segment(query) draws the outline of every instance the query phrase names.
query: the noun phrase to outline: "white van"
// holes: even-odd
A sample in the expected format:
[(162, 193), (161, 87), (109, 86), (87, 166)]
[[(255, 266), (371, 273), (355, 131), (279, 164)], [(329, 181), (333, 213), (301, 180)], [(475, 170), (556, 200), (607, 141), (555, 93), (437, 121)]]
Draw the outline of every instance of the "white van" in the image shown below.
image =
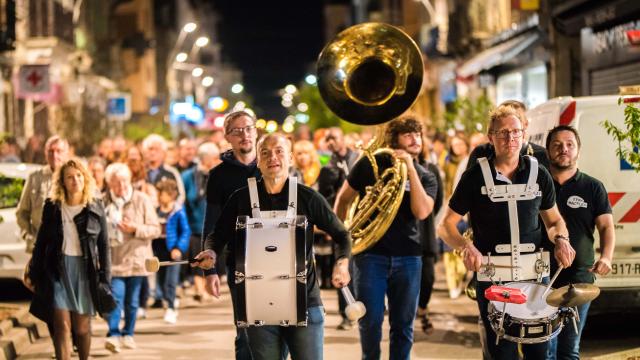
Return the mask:
[[(528, 132), (531, 142), (544, 146), (549, 129), (561, 124), (570, 125), (578, 130), (582, 143), (578, 165), (580, 170), (603, 182), (608, 192), (613, 211), (616, 235), (616, 244), (611, 273), (605, 277), (598, 276), (595, 284), (601, 288), (601, 296), (592, 303), (592, 312), (610, 312), (624, 310), (640, 311), (640, 173), (634, 171), (629, 164), (616, 155), (617, 143), (606, 131), (601, 124), (606, 119), (624, 130), (624, 110), (626, 104), (618, 105), (619, 96), (561, 97), (550, 100), (528, 111), (529, 124)], [(626, 102), (640, 102), (640, 97), (624, 96)], [(599, 248), (596, 231), (596, 252)]]

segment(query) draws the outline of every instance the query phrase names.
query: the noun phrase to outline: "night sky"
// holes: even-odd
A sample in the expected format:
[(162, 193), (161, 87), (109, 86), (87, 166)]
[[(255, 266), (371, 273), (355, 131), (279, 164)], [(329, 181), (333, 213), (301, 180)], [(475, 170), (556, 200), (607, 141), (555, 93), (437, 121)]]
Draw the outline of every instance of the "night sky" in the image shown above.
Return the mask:
[(222, 52), (223, 60), (232, 63), (243, 71), (245, 91), (253, 97), (255, 110), (260, 117), (282, 121), (287, 112), (280, 104), (281, 99), (277, 92), (289, 83), (299, 84), (307, 73), (315, 71), (315, 63), (318, 55), (324, 45), (322, 0), (243, 1), (239, 0), (227, 0), (225, 1), (213, 1), (214, 7), (219, 13), (221, 18), (218, 27), (218, 34), (223, 47)]

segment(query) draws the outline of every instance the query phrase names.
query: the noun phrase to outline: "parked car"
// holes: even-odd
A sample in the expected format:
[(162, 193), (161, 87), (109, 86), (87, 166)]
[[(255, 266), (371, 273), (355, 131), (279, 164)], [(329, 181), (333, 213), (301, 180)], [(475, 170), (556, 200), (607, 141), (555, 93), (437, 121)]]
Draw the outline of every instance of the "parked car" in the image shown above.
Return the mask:
[(0, 163), (0, 279), (13, 278), (21, 280), (25, 266), (31, 255), (26, 252), (26, 243), (22, 239), (20, 235), (20, 230), (16, 221), (16, 210), (24, 184), (28, 176), (34, 171), (42, 167), (42, 165), (27, 164), (21, 163)]

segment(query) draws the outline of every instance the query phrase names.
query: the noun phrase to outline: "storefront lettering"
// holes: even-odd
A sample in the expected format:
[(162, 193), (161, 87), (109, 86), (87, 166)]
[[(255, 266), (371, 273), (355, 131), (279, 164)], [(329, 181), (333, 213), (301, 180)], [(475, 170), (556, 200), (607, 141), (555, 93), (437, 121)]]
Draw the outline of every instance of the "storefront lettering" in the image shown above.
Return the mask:
[(593, 49), (595, 54), (601, 54), (605, 52), (610, 51), (615, 48), (624, 48), (629, 46), (629, 42), (626, 33), (629, 30), (640, 29), (640, 21), (634, 21), (628, 23), (619, 25), (609, 29), (593, 34)]

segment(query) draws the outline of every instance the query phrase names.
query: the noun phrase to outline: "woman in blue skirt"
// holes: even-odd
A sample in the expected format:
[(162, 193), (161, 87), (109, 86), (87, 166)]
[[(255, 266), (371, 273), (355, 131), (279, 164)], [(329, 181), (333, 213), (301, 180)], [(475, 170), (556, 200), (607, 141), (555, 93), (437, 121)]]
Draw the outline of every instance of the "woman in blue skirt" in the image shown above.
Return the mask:
[(85, 166), (77, 159), (70, 159), (63, 164), (53, 177), (51, 196), (44, 204), (42, 224), (39, 230), (29, 270), (29, 275), (35, 291), (30, 310), (37, 317), (53, 324), (53, 332), (52, 336), (57, 360), (70, 359), (72, 347), (71, 343), (72, 329), (75, 337), (79, 358), (86, 360), (89, 356), (91, 340), (90, 327), (90, 318), (97, 312), (102, 312), (97, 293), (99, 283), (108, 284), (110, 280), (110, 257), (105, 216), (103, 206), (99, 200), (94, 200), (95, 190), (94, 181)]

